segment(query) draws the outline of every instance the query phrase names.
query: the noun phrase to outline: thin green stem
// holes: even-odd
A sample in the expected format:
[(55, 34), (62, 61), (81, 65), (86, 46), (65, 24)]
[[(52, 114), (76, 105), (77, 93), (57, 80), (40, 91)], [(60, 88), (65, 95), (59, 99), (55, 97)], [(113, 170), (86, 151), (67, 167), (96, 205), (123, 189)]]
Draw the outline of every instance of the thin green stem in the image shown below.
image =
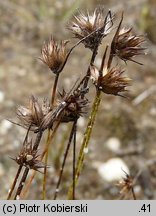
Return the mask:
[(94, 123), (95, 123), (95, 120), (99, 105), (100, 105), (101, 97), (101, 91), (97, 90), (96, 96), (93, 104), (92, 109), (87, 126), (84, 136), (84, 137), (79, 154), (76, 168), (75, 175), (75, 180), (70, 186), (68, 192), (68, 199), (72, 199), (73, 193), (73, 184), (75, 187), (77, 183), (83, 167), (83, 165), (85, 154), (85, 150), (86, 148), (87, 150), (90, 139)]

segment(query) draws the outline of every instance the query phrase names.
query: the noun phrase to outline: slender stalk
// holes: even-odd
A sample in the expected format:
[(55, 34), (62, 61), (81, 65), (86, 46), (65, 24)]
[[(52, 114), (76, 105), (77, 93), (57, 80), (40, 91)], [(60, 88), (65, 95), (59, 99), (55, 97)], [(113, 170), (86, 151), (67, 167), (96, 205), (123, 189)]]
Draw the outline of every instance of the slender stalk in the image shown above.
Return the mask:
[(57, 73), (55, 79), (53, 87), (51, 101), (52, 107), (53, 107), (55, 99), (55, 98), (57, 87), (59, 76), (60, 73)]
[[(55, 133), (56, 133), (58, 128), (60, 124), (60, 121), (58, 121), (51, 134), (49, 140), (49, 142), (47, 142), (43, 152), (40, 159), (41, 159), (41, 162), (44, 157), (49, 148), (50, 145), (54, 137)], [(22, 198), (25, 197), (29, 190), (31, 184), (35, 176), (36, 172), (35, 170), (34, 172), (28, 181), (28, 182), (25, 187), (25, 188), (22, 193)]]
[(121, 194), (119, 198), (117, 199), (120, 200), (125, 200), (129, 199), (132, 194), (133, 200), (137, 200), (134, 190), (133, 186), (126, 192), (128, 193)]
[[(23, 175), (17, 189), (14, 199), (17, 199), (18, 195), (19, 197), (21, 193), (25, 183), (27, 176), (29, 172), (29, 168), (27, 166), (24, 171)], [(38, 147), (42, 137), (43, 132), (41, 131), (37, 134), (36, 138), (33, 148), (33, 150), (37, 150)]]
[(72, 199), (75, 200), (75, 174), (76, 174), (75, 170), (76, 156), (76, 137), (77, 123), (77, 119), (75, 125), (74, 131), (75, 129), (74, 133), (73, 148), (73, 194)]
[(38, 147), (40, 143), (43, 133), (42, 131), (39, 131), (37, 134), (35, 142), (33, 148), (33, 150), (37, 150)]
[(136, 197), (133, 186), (131, 189), (132, 195), (134, 200), (136, 200)]
[[(45, 166), (44, 170), (43, 183), (42, 198), (44, 201), (46, 198), (46, 188), (47, 172), (47, 166), (49, 151), (49, 147), (47, 151), (45, 154)], [(59, 76), (60, 73), (57, 73), (55, 77), (55, 79), (52, 91), (51, 102), (53, 108), (55, 100), (55, 99), (57, 87)], [(50, 133), (50, 128), (48, 131), (47, 139), (47, 143), (50, 143), (51, 142), (50, 137), (51, 136)]]
[(109, 70), (114, 56), (112, 52), (110, 50), (110, 54), (107, 66), (107, 67)]
[(87, 126), (84, 136), (84, 137), (79, 154), (76, 169), (75, 180), (70, 186), (68, 192), (68, 199), (72, 199), (73, 193), (73, 183), (76, 187), (77, 181), (78, 183), (79, 176), (81, 172), (83, 167), (83, 163), (85, 155), (85, 149), (88, 148), (89, 141), (91, 136), (91, 134), (95, 120), (95, 119), (101, 99), (101, 91), (97, 90), (96, 96), (93, 104), (92, 109)]
[(84, 82), (84, 86), (82, 87), (86, 88), (88, 85), (89, 80), (90, 76), (90, 66), (93, 65), (94, 62), (98, 51), (99, 44), (97, 45), (96, 45), (93, 51), (89, 66), (87, 70), (86, 77)]
[(69, 150), (73, 137), (75, 129), (76, 123), (75, 121), (74, 121), (71, 131), (68, 143), (65, 151), (63, 160), (60, 171), (59, 177), (56, 188), (54, 195), (54, 200), (58, 199), (57, 198), (57, 196), (59, 191), (59, 187), (61, 182), (63, 172), (66, 160)]
[[(7, 200), (9, 200), (15, 187), (20, 174), (22, 169), (23, 165), (19, 165), (19, 167), (15, 177), (12, 185), (10, 190), (8, 194)], [(32, 125), (31, 124), (28, 128), (26, 135), (23, 142), (23, 147), (25, 145), (28, 140), (28, 135), (30, 131)]]
[[(43, 183), (42, 195), (42, 199), (45, 200), (46, 198), (46, 188), (47, 174), (47, 169), (48, 155), (49, 151), (47, 151), (45, 154), (45, 166), (44, 170)], [(48, 133), (46, 144), (47, 142), (48, 146), (51, 141), (50, 137), (51, 139), (51, 132), (49, 128)], [(47, 149), (49, 150), (49, 148)]]
[(63, 153), (64, 148), (65, 144), (66, 141), (68, 137), (68, 133), (70, 129), (70, 126), (72, 125), (68, 124), (67, 123), (67, 127), (65, 132), (63, 133), (59, 148), (58, 149), (57, 153), (56, 153), (54, 161), (55, 165), (55, 169), (58, 170), (60, 168), (61, 156)]
[(42, 151), (41, 160), (42, 160), (48, 150), (53, 138), (54, 138), (55, 133), (56, 133), (58, 128), (60, 124), (60, 121), (58, 121), (50, 136), (49, 141), (49, 143), (48, 141), (45, 147), (43, 153)]
[(26, 184), (24, 189), (22, 191), (20, 196), (22, 200), (23, 199), (26, 197), (26, 196), (29, 190), (31, 184), (36, 174), (36, 170), (33, 170), (33, 173), (30, 177), (27, 183)]
[(22, 165), (20, 165), (17, 172), (14, 180), (10, 190), (9, 191), (7, 199), (8, 201), (10, 199), (13, 191), (16, 185), (17, 181), (18, 178), (20, 174), (22, 169)]
[(15, 195), (14, 200), (21, 198), (20, 197), (21, 192), (23, 188), (25, 182), (28, 174), (29, 172), (29, 168), (25, 168), (24, 172), (18, 187)]

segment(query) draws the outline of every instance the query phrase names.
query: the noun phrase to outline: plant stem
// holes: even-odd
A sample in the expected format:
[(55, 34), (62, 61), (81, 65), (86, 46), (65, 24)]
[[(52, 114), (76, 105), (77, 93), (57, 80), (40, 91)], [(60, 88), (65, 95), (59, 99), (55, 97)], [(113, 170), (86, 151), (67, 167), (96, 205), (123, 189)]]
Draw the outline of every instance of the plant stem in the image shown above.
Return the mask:
[(37, 134), (35, 142), (33, 148), (33, 150), (37, 150), (38, 147), (40, 143), (43, 133), (42, 131), (39, 131)]
[[(27, 166), (24, 171), (23, 175), (17, 189), (14, 199), (17, 199), (20, 195), (24, 186), (27, 176), (29, 172), (29, 168)], [(43, 132), (41, 131), (38, 133), (37, 134), (36, 138), (33, 148), (33, 150), (37, 150), (38, 147), (42, 137)]]
[(86, 79), (85, 77), (84, 86), (83, 85), (84, 89), (88, 86), (88, 84), (90, 76), (90, 66), (93, 65), (94, 62), (97, 54), (99, 45), (96, 45), (93, 51), (89, 66), (87, 70)]
[[(9, 200), (12, 194), (15, 187), (20, 174), (22, 169), (23, 165), (19, 165), (19, 167), (15, 177), (12, 185), (10, 190), (8, 194), (7, 200)], [(28, 138), (29, 131), (30, 133), (31, 126), (31, 124), (28, 129), (25, 137), (23, 143), (23, 147), (26, 143)]]
[(63, 149), (64, 151), (65, 144), (67, 140), (69, 131), (71, 127), (70, 126), (72, 125), (68, 124), (67, 125), (66, 131), (63, 133), (60, 143), (60, 147), (59, 145), (58, 150), (56, 154), (54, 159), (55, 169), (58, 170), (60, 168), (61, 156), (63, 153)]
[[(51, 134), (50, 139), (49, 137), (49, 142), (47, 142), (44, 150), (41, 156), (41, 162), (42, 160), (43, 159), (45, 155), (48, 150), (54, 136), (60, 124), (60, 121), (58, 121)], [(33, 172), (35, 173), (33, 173), (25, 187), (25, 188), (22, 194), (22, 198), (26, 196), (27, 193), (34, 178), (36, 173), (36, 171)]]
[[(47, 174), (47, 169), (48, 155), (49, 151), (47, 151), (45, 154), (45, 165), (44, 172), (43, 183), (42, 198), (44, 201), (46, 198), (46, 188)], [(48, 146), (51, 141), (50, 137), (51, 139), (51, 132), (49, 128), (48, 133), (46, 144), (47, 142), (46, 146), (47, 144)], [(49, 150), (49, 148), (47, 149)]]
[(133, 186), (131, 189), (132, 193), (133, 199), (136, 200), (136, 197)]
[(75, 180), (70, 186), (68, 192), (68, 199), (72, 199), (73, 191), (73, 184), (77, 184), (79, 177), (83, 167), (83, 165), (85, 154), (85, 149), (89, 147), (88, 146), (92, 131), (95, 120), (95, 119), (101, 99), (101, 91), (99, 90), (97, 90), (96, 97), (95, 97), (91, 112), (87, 126), (84, 136), (84, 137), (79, 154), (76, 169)]
[(18, 177), (19, 177), (21, 171), (23, 166), (21, 165), (20, 165), (17, 172), (14, 180), (10, 190), (9, 191), (7, 199), (8, 201), (10, 199), (13, 191), (16, 185)]
[(17, 196), (20, 196), (20, 194), (23, 188), (25, 182), (28, 174), (29, 172), (29, 168), (25, 168), (24, 172), (18, 187), (15, 195), (14, 200), (21, 198)]
[(74, 134), (73, 147), (73, 194), (72, 199), (75, 200), (75, 174), (76, 174), (75, 170), (76, 156), (76, 137), (77, 123), (77, 119), (76, 121), (74, 130)]
[[(48, 148), (48, 149), (46, 153), (45, 154), (45, 165), (44, 172), (43, 183), (42, 198), (44, 201), (46, 198), (46, 188), (47, 172), (47, 166), (49, 151), (49, 147)], [(52, 108), (53, 108), (55, 100), (56, 93), (57, 87), (59, 76), (60, 73), (57, 73), (55, 77), (55, 79), (52, 91), (51, 102)], [(47, 142), (48, 147), (50, 142), (51, 142), (50, 136), (51, 138), (50, 130), (50, 128), (48, 131)]]
[(21, 193), (20, 198), (23, 199), (25, 198), (27, 194), (31, 184), (36, 174), (36, 170), (33, 170), (33, 173), (30, 177), (27, 183), (26, 184), (25, 188), (23, 189)]
[(63, 160), (60, 171), (59, 177), (56, 188), (54, 195), (54, 200), (56, 200), (59, 190), (59, 188), (61, 181), (64, 168), (66, 160), (69, 150), (71, 144), (75, 129), (76, 123), (78, 121), (74, 121), (71, 131), (68, 143), (65, 151)]
[(52, 107), (53, 107), (55, 99), (55, 98), (57, 87), (59, 77), (59, 73), (57, 73), (55, 77), (55, 79), (53, 87), (51, 101)]

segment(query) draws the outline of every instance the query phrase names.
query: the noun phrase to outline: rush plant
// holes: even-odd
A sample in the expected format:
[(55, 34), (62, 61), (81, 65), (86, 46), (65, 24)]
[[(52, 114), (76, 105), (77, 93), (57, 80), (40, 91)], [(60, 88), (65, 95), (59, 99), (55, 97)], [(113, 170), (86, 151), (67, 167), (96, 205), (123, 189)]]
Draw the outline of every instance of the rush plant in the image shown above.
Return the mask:
[[(68, 192), (68, 199), (76, 199), (75, 189), (82, 171), (85, 157), (85, 151), (88, 147), (94, 125), (95, 119), (102, 99), (101, 94), (110, 94), (113, 96), (120, 96), (126, 98), (127, 87), (131, 85), (131, 79), (124, 75), (126, 69), (114, 64), (114, 58), (118, 58), (127, 63), (130, 61), (140, 64), (135, 57), (144, 54), (145, 49), (142, 45), (144, 41), (144, 37), (135, 35), (132, 28), (127, 28), (123, 26), (123, 14), (120, 15), (120, 20), (118, 20), (111, 10), (106, 13), (103, 8), (96, 8), (93, 13), (85, 13), (80, 12), (73, 17), (73, 21), (68, 25), (68, 29), (78, 41), (74, 46), (70, 48), (70, 40), (66, 41), (56, 41), (52, 35), (48, 42), (43, 43), (40, 60), (49, 68), (54, 79), (54, 84), (52, 87), (50, 99), (41, 100), (34, 96), (30, 97), (29, 102), (27, 106), (19, 106), (17, 110), (17, 116), (20, 122), (14, 123), (23, 127), (26, 131), (26, 135), (17, 156), (12, 159), (18, 164), (18, 169), (8, 195), (7, 199), (20, 199), (25, 198), (26, 191), (28, 191), (36, 172), (40, 172), (43, 177), (42, 199), (46, 199), (46, 187), (48, 167), (47, 163), (49, 151), (51, 147), (54, 135), (57, 133), (59, 126), (63, 123), (67, 124), (71, 123), (72, 125), (67, 145), (64, 153), (63, 160), (61, 165), (55, 192), (52, 198), (57, 199), (64, 169), (71, 144), (73, 145), (73, 174), (70, 186)], [(83, 77), (76, 82), (68, 92), (65, 90), (60, 91), (58, 88), (58, 82), (60, 82), (60, 73), (63, 73), (64, 67), (69, 61), (69, 57), (79, 44), (83, 44), (85, 49), (89, 49), (91, 53), (90, 62), (87, 71), (83, 73)], [(84, 136), (78, 156), (76, 154), (76, 146), (77, 124), (79, 120), (87, 111), (89, 114), (87, 126), (84, 132)], [(102, 44), (104, 48), (100, 69), (95, 65), (95, 61), (98, 54), (98, 50)], [(47, 132), (47, 140), (42, 152), (39, 153), (40, 144), (42, 143), (42, 137)], [(92, 97), (94, 101), (89, 101), (86, 96), (90, 93), (90, 88), (95, 88), (97, 93)], [(130, 190), (133, 187), (127, 186), (127, 180), (125, 179), (123, 184), (126, 189)], [(34, 170), (33, 175), (27, 180), (30, 169)], [(105, 44), (105, 37), (110, 37), (110, 44)], [(92, 81), (92, 85), (88, 84)], [(119, 23), (117, 25), (113, 23)]]

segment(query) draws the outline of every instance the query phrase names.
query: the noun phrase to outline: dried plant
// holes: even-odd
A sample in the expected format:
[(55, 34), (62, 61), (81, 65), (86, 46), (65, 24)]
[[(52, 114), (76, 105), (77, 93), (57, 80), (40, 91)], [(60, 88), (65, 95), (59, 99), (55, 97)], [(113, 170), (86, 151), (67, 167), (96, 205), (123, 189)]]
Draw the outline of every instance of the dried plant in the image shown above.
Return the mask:
[(46, 99), (44, 100), (43, 100), (42, 104), (39, 103), (37, 98), (32, 95), (30, 99), (29, 98), (29, 103), (27, 107), (21, 106), (18, 107), (17, 111), (17, 115), (18, 117), (21, 121), (24, 127), (29, 128), (31, 125), (31, 130), (34, 130), (39, 127), (45, 115), (46, 116), (49, 112), (51, 108), (49, 103)]
[(129, 28), (121, 27), (123, 19), (123, 13), (119, 24), (113, 39), (111, 45), (111, 55), (113, 56), (117, 56), (124, 61), (132, 61), (139, 64), (142, 64), (133, 59), (139, 55), (144, 55), (145, 53), (145, 47), (142, 47), (142, 45), (145, 40), (143, 36), (137, 36), (133, 34), (132, 29), (133, 28)]
[[(12, 158), (17, 162), (19, 167), (14, 180), (10, 191), (8, 195), (8, 199), (12, 198), (14, 192), (14, 199), (20, 198), (25, 184), (27, 192), (35, 174), (31, 178), (26, 185), (29, 170), (32, 169), (39, 172), (41, 168), (44, 168), (43, 189), (43, 199), (46, 199), (46, 190), (47, 166), (49, 150), (54, 136), (57, 132), (59, 126), (63, 123), (72, 125), (67, 146), (65, 149), (63, 160), (60, 169), (56, 190), (54, 194), (54, 199), (56, 199), (58, 194), (61, 181), (66, 161), (71, 144), (73, 141), (73, 164), (72, 168), (73, 172), (71, 185), (68, 192), (68, 199), (76, 199), (75, 189), (84, 164), (85, 152), (85, 148), (88, 148), (89, 143), (95, 120), (101, 100), (101, 93), (124, 97), (127, 91), (127, 87), (131, 85), (131, 79), (122, 74), (126, 71), (119, 66), (114, 66), (113, 58), (117, 55), (121, 60), (137, 62), (134, 57), (143, 54), (145, 49), (142, 45), (145, 39), (141, 36), (132, 35), (132, 28), (122, 28), (123, 14), (110, 44), (106, 46), (101, 63), (100, 69), (96, 68), (95, 61), (99, 47), (102, 43), (105, 37), (109, 35), (114, 25), (114, 16), (110, 10), (105, 16), (104, 9), (96, 8), (92, 14), (88, 12), (86, 15), (81, 12), (75, 16), (73, 21), (67, 27), (79, 41), (67, 51), (67, 45), (68, 41), (63, 41), (57, 42), (52, 36), (49, 41), (43, 45), (41, 52), (41, 59), (53, 73), (55, 77), (51, 95), (51, 100), (46, 99), (41, 102), (34, 96), (31, 96), (28, 106), (19, 106), (17, 112), (17, 117), (21, 120), (21, 124), (26, 130), (26, 135), (20, 152), (17, 157)], [(64, 67), (68, 62), (68, 58), (72, 52), (81, 42), (86, 47), (92, 51), (90, 62), (87, 70), (82, 79), (78, 80), (69, 91), (58, 91), (59, 74), (63, 72)], [(91, 101), (86, 98), (92, 86), (95, 86), (96, 93), (93, 97), (93, 103), (88, 120), (88, 123), (84, 133), (84, 138), (78, 156), (76, 154), (76, 145), (77, 123), (81, 117), (89, 111), (89, 105)], [(126, 175), (126, 177), (121, 184), (122, 186), (122, 192), (133, 189), (133, 185), (130, 176)], [(39, 155), (38, 150), (43, 136), (48, 130), (47, 141), (43, 147), (43, 151)], [(90, 79), (94, 85), (88, 85)], [(41, 162), (45, 156), (45, 163)], [(34, 139), (31, 138), (33, 132)], [(24, 169), (23, 173), (20, 172)]]
[(74, 16), (75, 20), (72, 23), (68, 28), (70, 29), (73, 34), (75, 38), (82, 39), (90, 34), (91, 34), (90, 37), (86, 38), (83, 42), (84, 46), (92, 50), (94, 50), (95, 46), (98, 44), (100, 44), (102, 39), (111, 31), (112, 23), (112, 17), (111, 12), (108, 12), (107, 16), (105, 16), (104, 9), (98, 8), (96, 8), (93, 13), (94, 14), (89, 14), (89, 11), (86, 15), (81, 12), (76, 16)]
[(116, 185), (119, 186), (121, 188), (120, 193), (121, 194), (120, 199), (122, 199), (131, 192), (134, 200), (136, 200), (136, 196), (134, 191), (134, 187), (133, 178), (123, 170), (124, 174), (125, 172), (125, 178), (124, 176), (123, 180), (122, 180)]
[(115, 67), (114, 67), (107, 71), (105, 70), (104, 69), (105, 75), (101, 76), (100, 78), (99, 73), (99, 72), (95, 66), (92, 66), (91, 69), (91, 78), (96, 87), (102, 91), (103, 92), (107, 94), (118, 95), (120, 96), (120, 93), (126, 91), (126, 86), (127, 88), (130, 84), (131, 86), (131, 79), (127, 77), (123, 77), (122, 74), (126, 71), (119, 69), (121, 68)]
[(23, 146), (20, 152), (17, 157), (13, 158), (12, 159), (17, 162), (20, 166), (24, 166), (30, 169), (33, 169), (37, 171), (40, 171), (40, 169), (45, 167), (44, 163), (40, 161), (39, 157), (42, 155), (38, 154), (38, 150), (34, 150), (32, 142), (32, 139), (31, 141), (27, 143), (24, 145)]
[(49, 43), (44, 43), (44, 44), (41, 51), (42, 57), (40, 58), (51, 70), (54, 74), (61, 72), (60, 69), (61, 69), (64, 62), (67, 56), (67, 51), (66, 46), (69, 41), (62, 41), (59, 43), (54, 40), (52, 36), (48, 42)]

